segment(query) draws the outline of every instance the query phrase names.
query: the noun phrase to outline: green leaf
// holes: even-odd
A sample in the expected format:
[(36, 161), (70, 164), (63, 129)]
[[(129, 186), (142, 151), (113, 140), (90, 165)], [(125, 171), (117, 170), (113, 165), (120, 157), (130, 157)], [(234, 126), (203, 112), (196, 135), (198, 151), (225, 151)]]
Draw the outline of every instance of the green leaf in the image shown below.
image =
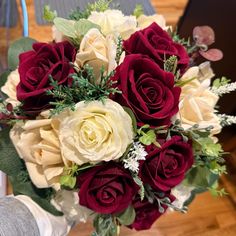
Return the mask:
[(1, 131), (0, 132), (0, 170), (7, 174), (7, 175), (14, 176), (18, 174), (21, 170), (25, 168), (23, 161), (20, 159), (17, 153), (15, 148), (10, 139), (9, 134), (10, 128), (8, 127), (3, 127), (5, 128)]
[(136, 118), (133, 112), (130, 108), (123, 106), (123, 109), (128, 113), (132, 120), (133, 129), (135, 134), (137, 133), (137, 123)]
[(227, 77), (221, 77), (223, 78), (218, 78), (213, 81), (213, 87), (217, 88), (221, 88), (219, 87), (224, 86), (230, 83), (231, 80), (226, 78)]
[(194, 186), (197, 188), (201, 188), (206, 189), (210, 187), (218, 180), (219, 176), (219, 175), (213, 173), (206, 167), (199, 166), (192, 168), (187, 174), (184, 181), (184, 184), (192, 186)]
[(139, 139), (139, 141), (145, 145), (151, 145), (151, 144), (156, 142), (156, 135), (154, 130), (150, 130), (146, 133), (142, 133), (142, 135)]
[(51, 197), (46, 195), (49, 194), (50, 196), (51, 191), (50, 189), (38, 189), (33, 185), (31, 181), (23, 181), (17, 176), (10, 176), (9, 178), (13, 188), (13, 191), (14, 195), (24, 195), (28, 196), (34, 201), (41, 207), (48, 212), (56, 216), (61, 216), (64, 214), (63, 213), (57, 210), (50, 202), (50, 198)]
[(116, 216), (118, 220), (122, 225), (126, 225), (126, 226), (130, 225), (134, 222), (136, 214), (135, 215), (135, 211), (133, 207), (133, 206), (130, 205), (125, 211), (121, 213)]
[(65, 176), (61, 176), (60, 179), (60, 183), (62, 186), (67, 188), (68, 187), (69, 189), (73, 189), (75, 187), (76, 183), (76, 177), (67, 175)]
[(117, 236), (118, 234), (118, 228), (116, 224), (113, 219), (112, 215), (97, 215), (94, 220), (93, 223), (94, 227), (96, 231), (96, 232), (93, 233), (92, 236)]
[(78, 35), (80, 35), (84, 36), (90, 29), (95, 28), (100, 30), (101, 29), (99, 25), (93, 23), (86, 19), (81, 19), (74, 24), (74, 28)]
[(15, 70), (17, 67), (19, 63), (19, 55), (24, 52), (31, 50), (32, 50), (32, 44), (36, 42), (37, 41), (33, 39), (28, 37), (24, 37), (24, 38), (19, 39), (14, 42), (10, 45), (10, 47), (8, 51), (8, 65), (11, 70)]
[(53, 22), (53, 20), (57, 17), (57, 13), (54, 9), (54, 11), (51, 10), (49, 5), (45, 5), (43, 9), (43, 19), (49, 22)]
[(138, 175), (134, 175), (136, 176), (133, 176), (133, 178), (135, 182), (140, 188), (139, 193), (141, 201), (144, 199), (145, 195), (145, 189), (142, 181)]
[(92, 11), (101, 12), (103, 12), (109, 9), (109, 6), (112, 1), (113, 0), (98, 0), (93, 3), (89, 3), (87, 7), (87, 11), (91, 14)]
[(135, 7), (133, 14), (136, 18), (137, 18), (144, 14), (143, 6), (141, 4), (137, 4)]
[[(5, 85), (6, 82), (8, 77), (11, 72), (11, 71), (8, 70), (4, 72), (0, 75), (0, 88)], [(8, 95), (3, 94), (6, 96)], [(2, 90), (1, 93), (3, 93)]]
[(58, 17), (57, 17), (53, 20), (53, 24), (54, 23), (56, 28), (62, 33), (66, 36), (73, 38), (77, 38), (79, 36), (76, 33), (75, 27), (74, 26), (75, 22), (73, 22), (73, 21)]

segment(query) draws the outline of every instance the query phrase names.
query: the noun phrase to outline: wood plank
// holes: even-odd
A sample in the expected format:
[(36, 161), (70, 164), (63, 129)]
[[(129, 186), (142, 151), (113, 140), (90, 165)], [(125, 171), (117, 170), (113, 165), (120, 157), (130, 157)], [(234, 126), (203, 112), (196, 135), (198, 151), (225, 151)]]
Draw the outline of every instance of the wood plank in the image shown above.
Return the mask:
[[(142, 236), (146, 235), (151, 236), (194, 236), (205, 235), (213, 236), (218, 235), (225, 231), (228, 233), (227, 236), (234, 236), (236, 231), (234, 231), (236, 226), (236, 213), (234, 207), (227, 197), (220, 198), (216, 198), (212, 197), (209, 193), (205, 193), (198, 196), (190, 207), (188, 214), (183, 214), (174, 212), (168, 213), (162, 216), (154, 225), (151, 230), (147, 231), (142, 231), (138, 232), (125, 228), (121, 228), (121, 236)], [(69, 235), (70, 236), (76, 236), (80, 231), (80, 236), (85, 236), (89, 235), (92, 231), (92, 227), (90, 223), (82, 224), (73, 229)]]

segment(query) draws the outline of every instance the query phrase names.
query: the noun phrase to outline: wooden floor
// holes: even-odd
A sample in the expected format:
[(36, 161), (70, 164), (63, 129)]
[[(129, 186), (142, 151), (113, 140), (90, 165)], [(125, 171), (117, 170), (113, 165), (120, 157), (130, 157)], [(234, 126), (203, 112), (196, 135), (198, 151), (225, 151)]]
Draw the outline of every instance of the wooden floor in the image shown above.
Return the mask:
[[(122, 229), (121, 236), (236, 236), (236, 209), (232, 200), (236, 199), (227, 197), (221, 198), (213, 198), (208, 192), (197, 197), (189, 209), (189, 213), (184, 215), (179, 213), (170, 213), (165, 215), (159, 219), (150, 231), (137, 232), (126, 229)], [(187, 0), (152, 0), (153, 5), (159, 13), (165, 16), (168, 24), (175, 25), (182, 13), (187, 2)], [(29, 28), (30, 36), (40, 41), (50, 41), (51, 37), (51, 28), (47, 26), (38, 26), (35, 21), (34, 12), (33, 0), (26, 0), (29, 13), (30, 23)], [(87, 236), (91, 235), (92, 229), (91, 224), (81, 224), (70, 233), (69, 236)], [(0, 60), (5, 56), (6, 52), (5, 45), (5, 37), (6, 39), (5, 29), (0, 28)], [(17, 26), (17, 27), (11, 30), (9, 36), (11, 40), (18, 39), (21, 35), (21, 18)]]
[[(169, 213), (161, 217), (155, 224), (151, 230), (147, 231), (136, 232), (122, 227), (121, 236), (236, 236), (236, 210), (229, 199), (227, 197), (221, 198), (214, 198), (208, 193), (204, 193), (206, 194), (199, 195), (190, 208), (188, 214), (174, 213)], [(92, 229), (91, 224), (81, 224), (68, 235), (71, 236), (87, 236), (91, 235)]]

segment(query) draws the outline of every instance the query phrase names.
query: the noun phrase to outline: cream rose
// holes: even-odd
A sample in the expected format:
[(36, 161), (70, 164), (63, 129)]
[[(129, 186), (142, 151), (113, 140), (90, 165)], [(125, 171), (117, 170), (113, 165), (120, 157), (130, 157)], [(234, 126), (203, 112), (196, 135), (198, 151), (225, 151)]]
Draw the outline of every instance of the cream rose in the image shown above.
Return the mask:
[(112, 34), (116, 36), (120, 35), (123, 39), (127, 39), (129, 38), (131, 34), (135, 32), (137, 27), (137, 21), (135, 17), (133, 16), (124, 16), (124, 15), (121, 11), (117, 10), (107, 10), (103, 12), (92, 12), (88, 19), (90, 21), (100, 26), (103, 34), (106, 35)]
[(53, 187), (57, 190), (60, 188), (59, 179), (65, 165), (62, 158), (60, 151), (60, 145), (58, 136), (57, 132), (57, 128), (58, 124), (55, 122), (53, 123), (51, 119), (40, 119), (27, 121), (24, 123), (26, 124), (14, 126), (10, 133), (11, 139), (18, 152), (19, 156), (24, 160), (31, 179), (34, 184), (39, 188)]
[(193, 79), (192, 81), (185, 84), (182, 89), (179, 106), (179, 118), (181, 119), (183, 128), (187, 129), (191, 127), (195, 124), (199, 124), (200, 128), (205, 128), (210, 126), (214, 127), (211, 133), (213, 135), (219, 133), (221, 130), (220, 122), (219, 119), (215, 113), (215, 107), (218, 101), (219, 97), (211, 92), (209, 88), (210, 82), (211, 77), (214, 75), (211, 70), (210, 66), (208, 66), (208, 70), (205, 71), (207, 64), (196, 67), (192, 67), (185, 73), (181, 79), (182, 82), (187, 81)]
[(20, 76), (17, 68), (16, 70), (12, 71), (9, 75), (5, 84), (1, 89), (1, 91), (7, 95), (9, 97), (6, 100), (6, 102), (8, 102), (15, 106), (19, 105), (20, 102), (17, 100), (16, 93), (16, 88), (18, 84), (20, 81)]
[(137, 20), (138, 24), (138, 27), (141, 29), (143, 29), (147, 27), (153, 23), (154, 22), (158, 24), (161, 28), (165, 30), (167, 27), (166, 28), (166, 23), (165, 19), (162, 15), (158, 14), (156, 14), (149, 16), (143, 15), (139, 16)]
[(59, 129), (58, 131), (63, 158), (73, 162), (79, 165), (86, 163), (97, 163), (103, 161), (107, 161), (119, 159), (127, 149), (128, 145), (132, 143), (133, 137), (132, 121), (130, 117), (119, 104), (111, 100), (107, 99), (104, 103), (97, 101), (87, 103), (85, 102), (79, 102), (76, 106), (76, 110), (74, 111), (69, 110), (66, 112), (59, 114), (56, 118), (60, 123)]
[(89, 30), (82, 40), (80, 46), (80, 48), (76, 56), (76, 62), (79, 67), (81, 67), (87, 64), (94, 68), (95, 77), (99, 80), (101, 67), (104, 66), (106, 72), (108, 73), (112, 71), (116, 68), (117, 64), (115, 58), (116, 60), (116, 45), (115, 43), (112, 35), (108, 35), (106, 38), (102, 35), (98, 29), (93, 28)]

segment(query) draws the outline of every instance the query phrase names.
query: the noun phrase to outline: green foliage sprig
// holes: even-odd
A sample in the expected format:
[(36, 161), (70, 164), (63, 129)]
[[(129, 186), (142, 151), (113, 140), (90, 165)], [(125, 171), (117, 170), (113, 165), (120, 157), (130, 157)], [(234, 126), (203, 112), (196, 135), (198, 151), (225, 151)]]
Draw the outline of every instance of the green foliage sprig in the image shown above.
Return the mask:
[(50, 103), (55, 107), (52, 111), (52, 115), (58, 114), (66, 108), (70, 108), (70, 109), (74, 110), (75, 104), (81, 101), (89, 102), (96, 100), (104, 102), (110, 95), (114, 95), (116, 93), (122, 93), (115, 87), (116, 81), (111, 81), (112, 72), (106, 75), (104, 67), (101, 68), (100, 81), (96, 81), (97, 79), (94, 74), (93, 68), (86, 64), (83, 69), (77, 69), (77, 73), (71, 74), (72, 82), (72, 86), (59, 85), (57, 81), (50, 77), (52, 89), (47, 91), (47, 95), (51, 96), (56, 100)]
[(175, 41), (177, 43), (178, 43), (185, 47), (188, 53), (189, 54), (194, 53), (192, 52), (197, 51), (198, 48), (194, 45), (191, 44), (191, 41), (189, 37), (187, 40), (183, 38), (182, 39), (178, 33), (177, 34), (177, 29), (173, 31), (169, 30), (169, 34), (170, 34), (174, 42)]
[(123, 40), (121, 36), (119, 36), (117, 40), (117, 45), (116, 60), (117, 64), (119, 64), (120, 59), (123, 52)]
[(82, 9), (78, 8), (72, 12), (69, 16), (69, 19), (78, 21), (78, 20), (82, 19), (86, 19), (90, 16), (92, 11), (103, 12), (109, 9), (110, 3), (111, 5), (112, 0), (99, 0), (93, 3), (88, 3), (86, 8), (84, 9), (86, 10), (80, 10)]
[(133, 15), (137, 18), (144, 14), (143, 6), (141, 4), (137, 4), (135, 7), (134, 12), (133, 10)]
[(70, 166), (66, 166), (64, 169), (63, 174), (60, 178), (60, 183), (63, 188), (68, 189), (74, 189), (76, 185), (76, 177), (82, 172), (90, 168), (94, 167), (94, 165), (87, 163), (83, 165), (79, 166), (76, 164), (74, 163)]
[(167, 60), (165, 55), (164, 60), (164, 69), (165, 71), (173, 73), (175, 77), (175, 81), (178, 81), (180, 78), (181, 77), (180, 70), (177, 70), (178, 60), (177, 56), (173, 55), (171, 56), (170, 56)]
[(102, 215), (100, 214), (96, 216), (93, 222), (94, 227), (96, 231), (92, 233), (92, 236), (114, 236), (118, 235), (118, 226), (115, 221), (115, 219), (111, 216), (113, 215)]
[(197, 124), (193, 126), (189, 129), (185, 130), (181, 127), (181, 120), (176, 120), (174, 124), (169, 128), (168, 132), (167, 139), (169, 139), (174, 135), (178, 135), (182, 136), (183, 140), (187, 142), (191, 140), (194, 152), (195, 162), (192, 168), (188, 173), (185, 178), (185, 183), (190, 186), (194, 186), (201, 191), (205, 191), (209, 188), (211, 188), (213, 184), (217, 181), (217, 177), (222, 174), (226, 173), (226, 169), (224, 165), (223, 165), (225, 160), (223, 158), (224, 153), (222, 148), (219, 143), (214, 143), (214, 140), (210, 136), (210, 132), (213, 127), (211, 126), (204, 128), (200, 128)]
[(150, 125), (146, 124), (147, 125), (143, 125), (139, 130), (138, 128), (137, 133), (139, 137), (139, 141), (143, 144), (148, 146), (149, 145), (153, 144), (160, 148), (162, 146), (157, 142), (156, 137), (157, 139), (156, 134), (154, 129), (150, 129)]
[(49, 5), (45, 5), (43, 9), (43, 19), (47, 21), (48, 22), (53, 22), (54, 18), (57, 17), (57, 11), (55, 10), (51, 10), (50, 6)]
[(162, 206), (166, 206), (171, 208), (176, 211), (184, 213), (186, 213), (188, 209), (186, 206), (184, 206), (181, 208), (180, 208), (176, 206), (171, 203), (171, 199), (168, 197), (162, 192), (157, 192), (153, 191), (153, 190), (149, 185), (145, 185), (145, 195), (148, 200), (151, 204), (156, 204), (158, 207), (160, 213), (162, 214), (165, 212), (165, 208)]
[(217, 88), (221, 88), (219, 87), (224, 86), (230, 83), (231, 81), (232, 80), (225, 78), (227, 77), (221, 77), (223, 78), (218, 78), (213, 81), (213, 87)]

